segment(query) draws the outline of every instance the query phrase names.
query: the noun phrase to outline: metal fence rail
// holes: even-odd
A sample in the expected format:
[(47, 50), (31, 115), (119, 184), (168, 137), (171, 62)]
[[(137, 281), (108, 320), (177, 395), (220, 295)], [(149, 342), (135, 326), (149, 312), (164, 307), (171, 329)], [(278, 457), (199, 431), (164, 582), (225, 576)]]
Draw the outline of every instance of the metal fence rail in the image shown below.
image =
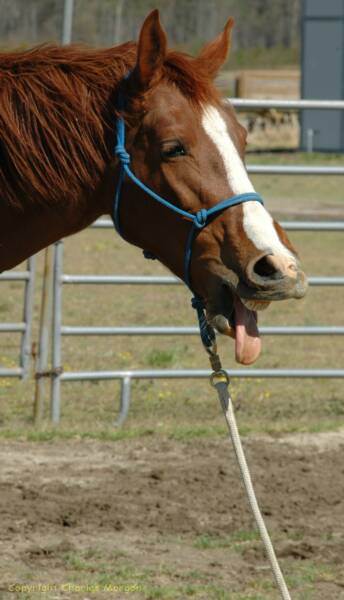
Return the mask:
[[(68, 336), (81, 336), (85, 335), (108, 336), (150, 336), (199, 335), (199, 328), (190, 326), (121, 326), (117, 327), (109, 326), (105, 327), (97, 326), (61, 326), (61, 335)], [(268, 326), (266, 327), (260, 327), (259, 331), (261, 335), (276, 335), (283, 336), (287, 335), (291, 336), (306, 335), (335, 335), (339, 336), (344, 335), (344, 326)]]
[(295, 110), (308, 109), (321, 109), (344, 110), (344, 100), (308, 100), (310, 99), (292, 100), (266, 99), (254, 99), (232, 98), (227, 100), (236, 108), (241, 109), (250, 109), (255, 110), (276, 108), (275, 109)]
[(267, 174), (290, 175), (311, 175), (315, 176), (330, 175), (332, 176), (337, 175), (344, 176), (344, 167), (336, 166), (318, 166), (296, 165), (247, 165), (247, 172), (253, 174)]
[(23, 369), (20, 367), (16, 368), (9, 369), (5, 368), (0, 368), (0, 378), (24, 378), (23, 373)]
[(311, 175), (316, 176), (329, 175), (333, 176), (335, 175), (344, 176), (344, 167), (336, 166), (318, 166), (296, 165), (247, 165), (247, 172), (253, 174), (267, 174), (290, 175)]
[(0, 323), (0, 333), (20, 333), (21, 337), (19, 359), (19, 368), (0, 368), (0, 377), (8, 377), (25, 378), (28, 376), (31, 352), (31, 336), (33, 312), (34, 281), (35, 279), (35, 257), (30, 257), (27, 262), (27, 271), (6, 271), (0, 274), (0, 281), (15, 281), (24, 282), (24, 297), (23, 320), (19, 323)]
[(0, 331), (1, 333), (14, 332), (24, 332), (26, 328), (26, 324), (24, 323), (1, 323), (0, 326)]
[[(179, 278), (171, 276), (127, 276), (105, 275), (86, 275), (73, 274), (69, 275), (62, 275), (61, 278), (62, 283), (67, 284), (95, 284), (138, 285), (144, 285), (148, 284), (153, 285), (185, 285)], [(344, 277), (340, 276), (336, 277), (313, 277), (308, 278), (309, 286), (340, 286), (344, 285)]]
[[(103, 380), (124, 379), (128, 377), (131, 379), (180, 379), (209, 378), (211, 371), (207, 370), (192, 369), (188, 370), (170, 370), (164, 369), (162, 370), (102, 371), (93, 372), (93, 371), (67, 372), (61, 373), (61, 380), (68, 381)], [(226, 369), (226, 371), (231, 378), (291, 378), (344, 378), (344, 369), (272, 369), (246, 369)]]
[[(126, 419), (129, 413), (131, 397), (131, 382), (135, 379), (208, 379), (211, 374), (211, 370), (165, 370), (101, 371), (95, 372), (91, 371), (75, 372), (66, 372), (61, 374), (58, 381), (65, 381), (74, 382), (78, 381), (119, 380), (121, 383), (120, 404), (120, 408), (118, 416), (114, 424), (118, 426), (122, 425)], [(288, 378), (313, 379), (344, 378), (344, 369), (250, 369), (241, 369), (225, 370), (231, 379), (236, 378)], [(52, 419), (56, 422), (58, 422), (60, 415), (59, 397), (56, 403), (52, 407)]]

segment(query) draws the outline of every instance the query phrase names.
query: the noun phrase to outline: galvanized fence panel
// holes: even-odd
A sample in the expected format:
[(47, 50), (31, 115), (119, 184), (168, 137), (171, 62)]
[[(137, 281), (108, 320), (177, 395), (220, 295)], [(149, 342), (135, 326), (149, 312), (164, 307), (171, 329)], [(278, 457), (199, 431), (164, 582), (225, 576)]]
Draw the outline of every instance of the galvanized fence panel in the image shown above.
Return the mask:
[[(108, 336), (124, 336), (199, 335), (198, 327), (148, 326), (105, 327), (99, 326), (62, 326), (62, 285), (104, 284), (117, 285), (184, 285), (181, 280), (173, 276), (136, 276), (63, 274), (63, 242), (56, 247), (54, 274), (54, 318), (53, 347), (51, 415), (53, 421), (58, 422), (60, 418), (61, 390), (61, 382), (103, 380), (119, 380), (121, 384), (120, 411), (116, 424), (123, 424), (129, 411), (131, 394), (131, 383), (133, 379), (167, 379), (204, 378), (209, 377), (211, 371), (193, 369), (167, 370), (85, 371), (63, 372), (61, 358), (62, 336), (81, 336), (85, 335)], [(231, 378), (344, 378), (344, 369), (241, 369), (227, 370)], [(261, 335), (312, 335), (344, 335), (344, 326), (294, 326), (280, 327), (260, 327)], [(283, 227), (288, 231), (344, 231), (344, 222), (282, 222)], [(310, 276), (309, 280), (310, 286), (344, 286), (344, 277), (320, 277)], [(93, 224), (92, 228), (114, 228), (110, 220), (99, 220)]]
[[(25, 43), (33, 44), (44, 41), (40, 35), (46, 35), (50, 39), (61, 39), (62, 44), (69, 44), (72, 39), (72, 31), (74, 0), (64, 0), (62, 4), (52, 8), (43, 20), (43, 27), (39, 29), (37, 7), (31, 2), (23, 4), (24, 15), (15, 10), (13, 14), (3, 15), (6, 22), (6, 33), (2, 40), (3, 43), (23, 43), (23, 39), (20, 38), (19, 29), (22, 35), (25, 35)], [(29, 372), (31, 353), (31, 337), (33, 313), (34, 281), (35, 277), (35, 257), (28, 258), (26, 271), (6, 271), (0, 274), (0, 281), (25, 281), (24, 297), (23, 321), (19, 323), (0, 323), (0, 333), (10, 332), (15, 333), (21, 333), (21, 339), (19, 361), (19, 366), (12, 369), (0, 367), (0, 377), (7, 377), (26, 378)]]
[(21, 337), (19, 355), (19, 366), (15, 368), (6, 368), (0, 367), (0, 377), (15, 377), (24, 379), (28, 376), (30, 364), (31, 350), (31, 340), (33, 308), (35, 273), (35, 257), (30, 257), (27, 262), (27, 271), (6, 271), (0, 274), (0, 281), (15, 281), (24, 282), (24, 291), (23, 318), (21, 322), (17, 323), (0, 323), (0, 333), (20, 333)]
[(267, 99), (255, 99), (231, 98), (230, 102), (235, 108), (240, 109), (249, 110), (272, 109), (291, 110), (312, 109), (316, 110), (321, 109), (344, 110), (344, 100), (309, 100), (311, 99), (293, 100)]

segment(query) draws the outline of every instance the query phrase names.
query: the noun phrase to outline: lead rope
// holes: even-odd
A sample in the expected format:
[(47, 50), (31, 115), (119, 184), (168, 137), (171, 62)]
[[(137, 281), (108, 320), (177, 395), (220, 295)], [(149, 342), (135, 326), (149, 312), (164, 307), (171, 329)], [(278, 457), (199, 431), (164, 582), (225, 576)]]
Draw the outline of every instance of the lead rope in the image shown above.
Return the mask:
[(231, 397), (229, 391), (229, 378), (225, 370), (222, 369), (221, 361), (217, 351), (216, 335), (214, 330), (207, 321), (205, 314), (203, 302), (200, 298), (196, 297), (192, 299), (192, 306), (196, 309), (199, 322), (200, 332), (203, 345), (208, 355), (213, 372), (210, 379), (212, 387), (216, 388), (221, 405), (227, 424), (240, 471), (250, 506), (262, 541), (266, 551), (277, 587), (280, 593), (282, 600), (291, 600), (289, 592), (282, 572), (279, 565), (271, 540), (258, 504), (240, 437), (235, 416)]

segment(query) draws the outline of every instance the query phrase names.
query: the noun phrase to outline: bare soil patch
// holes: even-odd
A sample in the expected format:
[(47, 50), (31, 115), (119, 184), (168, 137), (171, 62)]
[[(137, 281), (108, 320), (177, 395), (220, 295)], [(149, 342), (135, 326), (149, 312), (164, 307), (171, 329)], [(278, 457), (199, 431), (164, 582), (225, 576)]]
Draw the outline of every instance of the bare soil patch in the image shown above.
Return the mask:
[[(218, 598), (249, 599), (277, 598), (260, 543), (252, 531), (252, 521), (230, 445), (226, 439), (196, 440), (180, 442), (153, 436), (137, 440), (109, 442), (79, 440), (64, 442), (39, 443), (2, 441), (0, 445), (0, 503), (1, 525), (0, 593), (2, 598), (109, 598)], [(281, 441), (264, 438), (246, 439), (245, 444), (259, 500), (295, 599), (336, 600), (344, 597), (343, 559), (344, 555), (344, 436), (338, 432), (325, 441), (324, 435), (303, 437), (289, 436)], [(38, 585), (55, 586), (41, 595)], [(31, 586), (10, 592), (14, 583)], [(122, 586), (110, 591), (104, 593), (104, 585)], [(130, 592), (124, 590), (124, 585), (133, 586)]]

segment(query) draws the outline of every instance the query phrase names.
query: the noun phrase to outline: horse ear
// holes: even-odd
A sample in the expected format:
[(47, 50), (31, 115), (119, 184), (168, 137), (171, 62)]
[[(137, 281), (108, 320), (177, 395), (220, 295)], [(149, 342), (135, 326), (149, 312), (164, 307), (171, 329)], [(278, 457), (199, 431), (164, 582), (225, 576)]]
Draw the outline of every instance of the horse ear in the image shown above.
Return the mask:
[(208, 73), (211, 78), (215, 78), (219, 70), (226, 60), (231, 44), (231, 33), (234, 23), (234, 18), (229, 18), (222, 32), (212, 41), (207, 44), (201, 51), (196, 60), (200, 61), (203, 67)]
[(156, 8), (147, 16), (142, 26), (139, 37), (137, 55), (137, 60), (135, 70), (135, 75), (141, 88), (148, 88), (154, 75), (162, 65), (166, 56), (167, 40), (166, 34), (161, 25), (159, 17), (159, 12)]

